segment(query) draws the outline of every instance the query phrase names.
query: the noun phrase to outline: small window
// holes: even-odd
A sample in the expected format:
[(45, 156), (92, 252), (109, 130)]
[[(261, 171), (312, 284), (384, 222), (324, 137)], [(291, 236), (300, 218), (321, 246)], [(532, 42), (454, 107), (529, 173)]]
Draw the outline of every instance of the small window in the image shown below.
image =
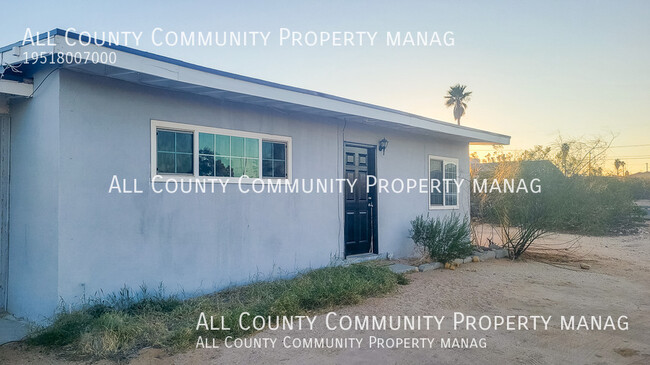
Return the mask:
[(193, 174), (193, 134), (188, 132), (165, 130), (157, 130), (157, 172), (161, 174)]
[[(429, 156), (429, 177), (433, 187), (430, 192), (429, 197), (429, 208), (449, 207), (454, 208), (458, 207), (458, 189), (457, 185), (458, 173), (458, 164), (456, 159), (451, 159)], [(437, 185), (438, 189), (435, 188)]]
[(286, 155), (287, 147), (286, 143), (282, 142), (262, 141), (262, 176), (268, 178), (287, 178), (287, 153)]

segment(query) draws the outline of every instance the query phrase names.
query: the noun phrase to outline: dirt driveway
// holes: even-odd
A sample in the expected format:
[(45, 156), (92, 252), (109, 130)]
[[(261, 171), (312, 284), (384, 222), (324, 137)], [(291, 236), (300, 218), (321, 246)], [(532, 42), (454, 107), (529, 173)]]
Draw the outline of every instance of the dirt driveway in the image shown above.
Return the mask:
[[(374, 364), (432, 363), (543, 364), (650, 364), (650, 237), (647, 226), (640, 235), (621, 237), (582, 238), (578, 241), (571, 235), (557, 235), (544, 239), (538, 246), (540, 254), (522, 261), (496, 260), (475, 264), (465, 264), (455, 271), (441, 270), (410, 274), (411, 284), (400, 287), (399, 294), (369, 300), (358, 306), (335, 309), (337, 315), (414, 316), (435, 315), (450, 318), (457, 312), (478, 316), (536, 315), (552, 316), (548, 330), (509, 331), (504, 329), (483, 331), (453, 330), (451, 320), (444, 322), (441, 330), (419, 331), (404, 330), (396, 331), (327, 331), (323, 315), (319, 315), (312, 331), (263, 331), (253, 338), (277, 339), (275, 348), (257, 349), (199, 349), (170, 357), (156, 349), (147, 349), (130, 362), (134, 364), (195, 364), (199, 363), (250, 364), (284, 363), (289, 364), (369, 363)], [(379, 338), (435, 338), (436, 344), (431, 348), (369, 349), (367, 340), (360, 348), (326, 349), (306, 349), (286, 348), (281, 344), (284, 337), (353, 337), (367, 339), (372, 336)], [(559, 318), (563, 315), (628, 317), (629, 329), (561, 331)], [(52, 356), (14, 344), (0, 348), (0, 363), (32, 364), (65, 363)], [(439, 338), (485, 338), (486, 348), (440, 349)], [(580, 262), (592, 265), (589, 270), (580, 269)], [(543, 248), (568, 248), (558, 251), (547, 251)]]

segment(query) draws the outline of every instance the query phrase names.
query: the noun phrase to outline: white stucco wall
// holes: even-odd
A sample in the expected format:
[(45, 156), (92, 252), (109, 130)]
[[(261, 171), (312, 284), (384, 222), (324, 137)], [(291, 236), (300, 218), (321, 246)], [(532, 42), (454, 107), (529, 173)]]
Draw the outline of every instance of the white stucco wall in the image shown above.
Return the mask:
[[(337, 194), (241, 194), (235, 184), (224, 194), (155, 194), (145, 184), (150, 180), (151, 119), (292, 137), (293, 179), (342, 178), (343, 141), (373, 144), (385, 136), (390, 142), (386, 155), (377, 155), (377, 175), (382, 178), (427, 178), (428, 154), (459, 158), (460, 177), (469, 178), (467, 143), (442, 140), (337, 120), (277, 111), (144, 87), (115, 80), (66, 71), (56, 72), (60, 78), (60, 91), (48, 91), (43, 101), (31, 100), (17, 116), (18, 124), (55, 129), (47, 146), (35, 152), (46, 155), (47, 166), (31, 166), (35, 172), (53, 170), (51, 179), (30, 181), (28, 171), (12, 170), (12, 229), (25, 230), (28, 235), (38, 235), (39, 244), (48, 255), (48, 280), (42, 283), (43, 291), (53, 291), (68, 303), (78, 302), (81, 297), (116, 291), (125, 285), (135, 288), (144, 283), (153, 288), (162, 282), (170, 293), (183, 291), (188, 294), (214, 291), (229, 285), (324, 266), (343, 254), (343, 197)], [(379, 253), (390, 252), (399, 257), (413, 254), (413, 244), (407, 237), (410, 220), (417, 215), (429, 213), (426, 194), (380, 194), (378, 198)], [(26, 307), (32, 289), (25, 289), (10, 302), (10, 311), (31, 318), (52, 313), (52, 302)], [(26, 145), (40, 135), (18, 128), (15, 134), (12, 165), (27, 165), (32, 158)], [(141, 183), (142, 194), (107, 194), (113, 175)], [(32, 190), (42, 194), (50, 209), (38, 213), (47, 224), (41, 228), (28, 224), (27, 212), (39, 209), (41, 202)], [(51, 109), (61, 117), (52, 124), (33, 114)], [(470, 208), (466, 184), (460, 196), (460, 213), (466, 214)], [(446, 214), (450, 210), (433, 210), (431, 216)], [(23, 282), (10, 276), (10, 287)], [(12, 236), (11, 246), (22, 243)], [(15, 210), (14, 202), (23, 206)]]
[[(58, 303), (58, 253), (57, 241), (59, 233), (59, 158), (59, 73), (54, 71), (41, 85), (37, 97), (13, 103), (10, 110), (11, 126), (10, 205), (9, 222), (9, 234), (8, 311), (35, 320), (41, 320), (52, 315)], [(36, 74), (33, 81), (39, 85), (47, 74), (47, 70)]]

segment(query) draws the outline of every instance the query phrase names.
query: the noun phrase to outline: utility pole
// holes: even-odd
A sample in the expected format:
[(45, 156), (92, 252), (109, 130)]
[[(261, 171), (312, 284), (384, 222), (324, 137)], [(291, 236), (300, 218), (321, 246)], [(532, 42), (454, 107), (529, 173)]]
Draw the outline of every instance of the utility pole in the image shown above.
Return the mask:
[(648, 164), (646, 161), (646, 174), (648, 171)]

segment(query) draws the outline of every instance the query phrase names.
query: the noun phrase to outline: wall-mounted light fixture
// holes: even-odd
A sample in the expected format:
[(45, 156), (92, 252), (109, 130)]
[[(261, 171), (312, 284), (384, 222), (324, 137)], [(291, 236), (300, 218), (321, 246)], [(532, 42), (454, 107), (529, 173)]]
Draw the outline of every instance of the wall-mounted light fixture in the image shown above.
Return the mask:
[(387, 148), (389, 142), (386, 138), (382, 138), (379, 142), (378, 149), (381, 153), (382, 151), (382, 155), (384, 155)]

